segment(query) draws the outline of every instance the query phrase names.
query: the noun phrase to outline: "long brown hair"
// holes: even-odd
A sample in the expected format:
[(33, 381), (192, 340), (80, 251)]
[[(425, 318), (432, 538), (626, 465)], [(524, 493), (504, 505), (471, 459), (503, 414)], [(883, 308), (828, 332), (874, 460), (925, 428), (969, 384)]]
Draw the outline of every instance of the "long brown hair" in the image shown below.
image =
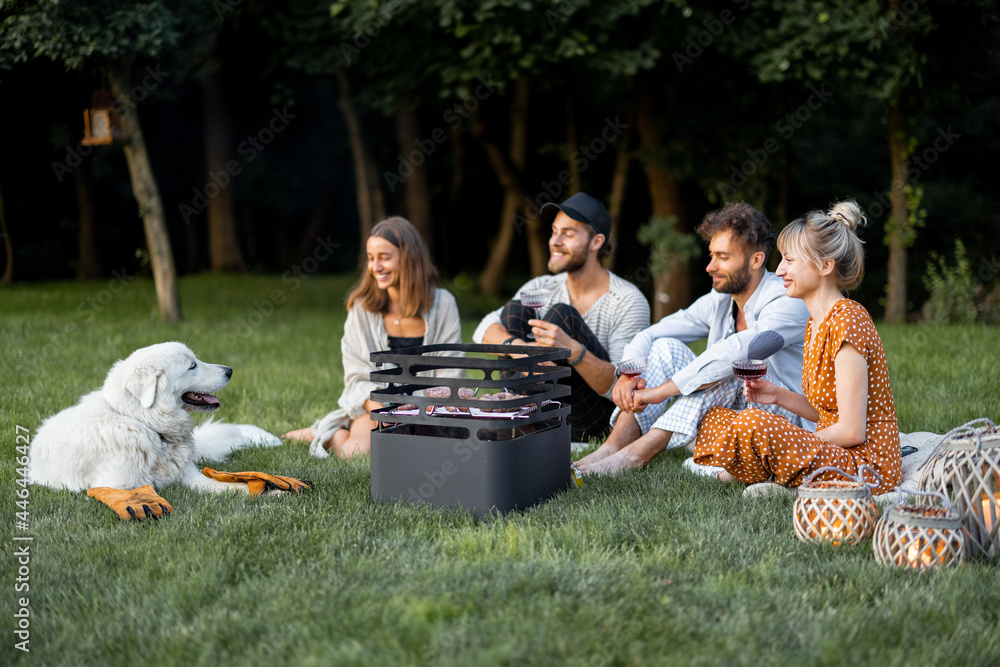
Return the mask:
[[(399, 250), (400, 255), (398, 268), (401, 317), (412, 317), (421, 315), (429, 310), (434, 300), (434, 290), (438, 282), (438, 272), (432, 263), (429, 251), (423, 239), (413, 225), (406, 218), (395, 216), (381, 221), (372, 228), (370, 237), (383, 238)], [(365, 310), (375, 313), (384, 313), (388, 311), (389, 301), (388, 291), (378, 287), (373, 275), (366, 267), (359, 281), (347, 298), (347, 308), (351, 309), (357, 300)]]

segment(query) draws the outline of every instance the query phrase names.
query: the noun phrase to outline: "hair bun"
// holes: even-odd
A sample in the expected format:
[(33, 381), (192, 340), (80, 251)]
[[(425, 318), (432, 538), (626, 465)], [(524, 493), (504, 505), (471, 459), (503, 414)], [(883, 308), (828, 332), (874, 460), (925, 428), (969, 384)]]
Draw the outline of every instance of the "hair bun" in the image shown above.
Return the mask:
[(849, 230), (854, 231), (860, 227), (864, 227), (867, 222), (866, 216), (865, 216), (856, 202), (852, 200), (846, 200), (833, 205), (827, 214), (830, 219), (845, 225)]

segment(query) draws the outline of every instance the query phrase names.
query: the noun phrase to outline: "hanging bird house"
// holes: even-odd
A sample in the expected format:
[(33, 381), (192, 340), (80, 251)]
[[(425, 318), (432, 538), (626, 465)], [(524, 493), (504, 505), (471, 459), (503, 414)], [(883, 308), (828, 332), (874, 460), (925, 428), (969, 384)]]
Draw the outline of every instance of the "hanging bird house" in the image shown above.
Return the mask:
[[(861, 465), (855, 477), (835, 467), (822, 467), (812, 473), (798, 489), (798, 495), (793, 508), (793, 522), (797, 537), (807, 543), (828, 541), (837, 546), (844, 544), (854, 545), (868, 539), (873, 533), (879, 514), (878, 508), (872, 496), (872, 488), (877, 488), (881, 483), (881, 478), (870, 466)], [(841, 480), (813, 481), (817, 475), (827, 471), (835, 471), (847, 479)], [(867, 469), (879, 481), (872, 485), (864, 480), (864, 473)]]
[(92, 104), (89, 109), (84, 109), (84, 137), (81, 141), (81, 145), (104, 145), (112, 143), (114, 130), (117, 126), (117, 118), (113, 106), (113, 97), (110, 91), (104, 90), (93, 91)]
[[(943, 494), (901, 489), (896, 503), (889, 508), (876, 525), (873, 542), (873, 549), (877, 561), (890, 567), (924, 570), (932, 570), (960, 565), (965, 557), (965, 532), (958, 514)], [(941, 506), (906, 503), (906, 494), (938, 497)]]
[(969, 555), (992, 558), (1000, 554), (1000, 521), (1000, 431), (990, 419), (978, 419), (948, 432), (942, 440), (939, 451), (924, 464), (920, 482), (921, 489), (944, 494), (950, 498), (969, 535)]

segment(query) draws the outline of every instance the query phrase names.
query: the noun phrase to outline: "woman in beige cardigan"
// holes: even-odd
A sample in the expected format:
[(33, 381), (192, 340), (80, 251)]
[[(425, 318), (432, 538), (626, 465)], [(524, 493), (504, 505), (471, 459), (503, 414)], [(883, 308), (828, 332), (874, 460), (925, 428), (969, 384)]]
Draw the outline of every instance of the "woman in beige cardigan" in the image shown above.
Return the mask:
[[(380, 386), (369, 379), (374, 366), (369, 353), (382, 350), (442, 343), (461, 343), (460, 319), (455, 299), (449, 292), (437, 286), (438, 273), (431, 260), (427, 246), (411, 223), (402, 217), (390, 217), (374, 226), (367, 241), (367, 268), (347, 300), (348, 314), (341, 343), (344, 371), (344, 390), (338, 401), (339, 407), (309, 427), (285, 433), (284, 438), (311, 441), (310, 452), (321, 459), (333, 454), (343, 458), (369, 452), (371, 431), (377, 424), (370, 417), (370, 411), (384, 406), (370, 399), (370, 392)], [(435, 374), (461, 378), (461, 370), (446, 370)], [(432, 354), (459, 356), (457, 352)]]

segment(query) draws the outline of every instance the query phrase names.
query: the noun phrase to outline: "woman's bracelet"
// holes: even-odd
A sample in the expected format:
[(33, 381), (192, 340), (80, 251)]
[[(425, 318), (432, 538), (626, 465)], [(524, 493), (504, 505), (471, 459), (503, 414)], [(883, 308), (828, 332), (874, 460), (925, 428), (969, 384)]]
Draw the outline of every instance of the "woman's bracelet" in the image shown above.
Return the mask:
[(587, 348), (581, 344), (581, 350), (578, 356), (574, 359), (568, 360), (568, 366), (574, 367), (580, 363), (583, 359), (587, 351)]

